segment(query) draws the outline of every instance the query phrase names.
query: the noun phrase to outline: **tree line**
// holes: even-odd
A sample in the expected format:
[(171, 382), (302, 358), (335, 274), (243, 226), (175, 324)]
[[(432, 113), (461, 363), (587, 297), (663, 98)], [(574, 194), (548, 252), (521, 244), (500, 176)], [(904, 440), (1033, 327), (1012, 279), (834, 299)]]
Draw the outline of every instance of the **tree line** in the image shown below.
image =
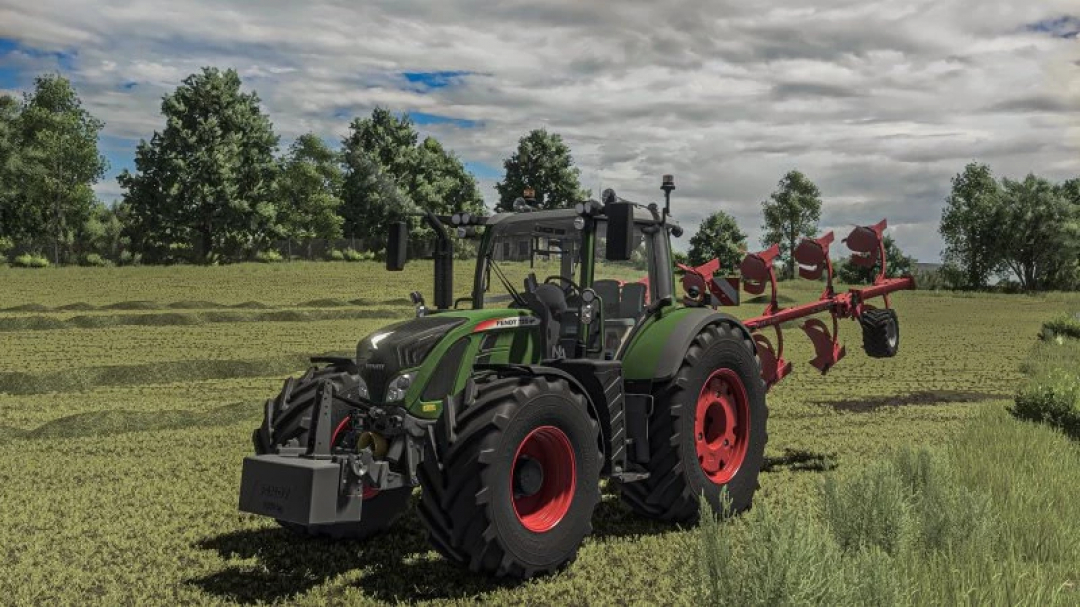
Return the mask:
[[(389, 219), (423, 208), (442, 214), (486, 212), (477, 182), (458, 157), (431, 136), (421, 139), (410, 116), (375, 107), (370, 116), (354, 118), (336, 148), (311, 132), (300, 136), (281, 154), (279, 138), (256, 93), (244, 92), (237, 72), (208, 67), (188, 77), (160, 103), (165, 126), (137, 145), (134, 171), (124, 170), (118, 177), (123, 197), (110, 207), (95, 198), (93, 187), (109, 167), (97, 147), (103, 124), (86, 110), (69, 80), (54, 74), (41, 75), (22, 100), (0, 95), (0, 256), (13, 249), (48, 255), (53, 263), (220, 263), (258, 258), (284, 243), (285, 257), (313, 257), (312, 243), (346, 238), (361, 250), (379, 251)], [(937, 287), (983, 290), (996, 281), (1027, 291), (1080, 289), (1080, 177), (1057, 184), (1032, 174), (1020, 180), (994, 178), (989, 165), (972, 162), (953, 178), (938, 229), (945, 243), (942, 269), (928, 279)], [(495, 211), (508, 211), (526, 188), (534, 190), (534, 204), (540, 208), (562, 208), (587, 197), (568, 146), (558, 135), (539, 128), (524, 135), (504, 162)], [(762, 246), (780, 244), (783, 277), (795, 276), (793, 250), (800, 238), (817, 236), (823, 199), (819, 188), (798, 169), (785, 174), (762, 207)], [(706, 217), (691, 240), (687, 260), (698, 265), (717, 256), (726, 271), (735, 271), (747, 249), (746, 236), (731, 215), (720, 210)], [(910, 272), (915, 262), (886, 234), (887, 265), (891, 276)], [(870, 282), (876, 271), (840, 261), (835, 267), (841, 282)], [(412, 242), (430, 241), (432, 235), (420, 220), (412, 220)]]
[[(48, 255), (52, 262), (218, 263), (254, 259), (284, 241), (287, 255), (311, 256), (311, 242), (346, 238), (368, 252), (382, 248), (387, 220), (424, 208), (440, 214), (486, 211), (476, 180), (459, 158), (432, 136), (421, 139), (411, 118), (378, 107), (367, 117), (353, 119), (337, 149), (311, 132), (300, 136), (279, 156), (279, 138), (256, 93), (244, 92), (237, 72), (209, 67), (184, 79), (160, 104), (165, 126), (137, 144), (133, 171), (125, 169), (117, 178), (124, 194), (111, 207), (97, 200), (92, 189), (108, 168), (97, 146), (103, 123), (89, 114), (69, 81), (58, 75), (42, 74), (22, 100), (0, 95), (0, 255), (13, 249)], [(497, 184), (500, 208), (508, 208), (527, 186), (535, 189), (537, 206), (550, 209), (580, 200), (579, 172), (562, 137), (542, 129), (523, 135), (515, 152), (505, 160), (506, 177)], [(417, 243), (432, 237), (419, 220), (411, 226)]]

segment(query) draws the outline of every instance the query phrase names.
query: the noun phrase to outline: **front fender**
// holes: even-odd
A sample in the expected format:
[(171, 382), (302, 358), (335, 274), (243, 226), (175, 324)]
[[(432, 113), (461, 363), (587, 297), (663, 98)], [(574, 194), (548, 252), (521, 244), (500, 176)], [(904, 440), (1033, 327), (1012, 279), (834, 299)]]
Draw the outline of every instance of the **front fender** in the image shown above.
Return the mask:
[(707, 326), (724, 322), (728, 322), (738, 327), (750, 339), (750, 331), (734, 316), (708, 308), (668, 306), (659, 316), (653, 314), (634, 335), (622, 354), (624, 379), (634, 381), (664, 381), (670, 379), (678, 372), (686, 352), (694, 338)]

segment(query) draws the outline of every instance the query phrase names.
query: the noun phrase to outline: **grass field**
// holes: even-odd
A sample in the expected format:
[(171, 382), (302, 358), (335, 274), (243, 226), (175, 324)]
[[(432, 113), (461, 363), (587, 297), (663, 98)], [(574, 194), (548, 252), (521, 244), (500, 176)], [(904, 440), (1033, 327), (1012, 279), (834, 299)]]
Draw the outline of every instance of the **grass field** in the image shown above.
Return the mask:
[[(578, 560), (563, 573), (514, 587), (468, 574), (439, 559), (427, 546), (419, 520), (410, 512), (388, 535), (364, 544), (298, 540), (267, 520), (236, 512), (241, 458), (251, 450), (250, 431), (259, 421), (261, 401), (277, 392), (285, 376), (303, 370), (306, 355), (351, 351), (360, 338), (389, 321), (412, 313), (404, 297), (413, 288), (431, 294), (431, 267), (414, 262), (404, 274), (390, 275), (373, 263), (293, 263), (221, 267), (0, 269), (0, 521), (0, 603), (27, 604), (241, 603), (356, 604), (408, 601), (463, 602), (482, 600), (522, 604), (691, 603), (695, 534), (637, 518), (606, 494)], [(946, 443), (984, 408), (1005, 408), (1022, 378), (1020, 368), (1043, 321), (1080, 306), (1080, 297), (1056, 294), (1039, 297), (908, 292), (894, 298), (901, 320), (901, 355), (893, 360), (872, 360), (862, 354), (857, 324), (843, 324), (849, 356), (823, 379), (809, 365), (811, 345), (797, 330), (789, 331), (788, 352), (797, 370), (770, 394), (769, 458), (758, 500), (775, 510), (798, 511), (818, 492), (824, 469), (853, 470), (897, 445), (930, 446)], [(817, 296), (818, 285), (792, 285), (784, 292), (802, 301)], [(468, 268), (459, 269), (456, 292), (463, 296), (470, 281)], [(738, 316), (758, 314), (757, 305), (737, 309)]]

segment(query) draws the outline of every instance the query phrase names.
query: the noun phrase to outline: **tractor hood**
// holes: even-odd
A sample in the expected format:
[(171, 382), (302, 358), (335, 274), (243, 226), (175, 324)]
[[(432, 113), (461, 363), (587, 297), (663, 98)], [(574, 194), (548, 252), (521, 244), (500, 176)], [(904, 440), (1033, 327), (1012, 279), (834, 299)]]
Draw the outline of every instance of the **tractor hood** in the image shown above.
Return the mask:
[(366, 384), (371, 398), (379, 403), (384, 399), (388, 382), (403, 370), (418, 367), (439, 341), (451, 330), (465, 323), (468, 318), (457, 316), (436, 315), (415, 318), (387, 326), (362, 339), (357, 348), (357, 364), (362, 378)]

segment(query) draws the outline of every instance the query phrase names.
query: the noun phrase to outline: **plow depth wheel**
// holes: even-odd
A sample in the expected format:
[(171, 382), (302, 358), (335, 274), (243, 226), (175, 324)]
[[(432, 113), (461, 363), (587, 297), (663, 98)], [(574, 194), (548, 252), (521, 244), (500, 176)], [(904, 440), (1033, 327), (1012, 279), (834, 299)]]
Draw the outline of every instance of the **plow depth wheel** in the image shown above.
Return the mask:
[(731, 480), (738, 471), (745, 458), (749, 442), (750, 415), (747, 393), (742, 381), (732, 369), (720, 369), (713, 372), (705, 382), (697, 399), (695, 422), (695, 437), (698, 460), (705, 475), (715, 484), (724, 484)]
[(418, 473), (422, 490), (419, 511), (433, 547), (447, 559), (468, 567), (471, 571), (522, 579), (553, 571), (573, 560), (584, 537), (592, 531), (591, 516), (600, 498), (599, 483), (601, 460), (598, 423), (589, 413), (586, 399), (561, 378), (533, 377), (510, 377), (479, 384), (475, 401), (456, 415), (456, 427), (446, 428), (448, 416), (444, 414), (435, 426), (436, 446), (428, 445)]
[(864, 350), (868, 356), (876, 358), (887, 358), (895, 356), (898, 351), (900, 338), (897, 313), (892, 309), (872, 309), (863, 312), (859, 318), (863, 333), (863, 342)]
[(686, 524), (695, 523), (699, 517), (700, 496), (704, 495), (716, 513), (722, 512), (721, 491), (725, 488), (731, 500), (731, 510), (736, 513), (749, 509), (758, 486), (758, 475), (764, 461), (764, 450), (767, 439), (766, 425), (768, 413), (760, 364), (751, 339), (736, 325), (726, 322), (704, 328), (693, 341), (676, 376), (655, 389), (653, 411), (649, 420), (649, 440), (650, 462), (645, 466), (650, 476), (642, 481), (619, 484), (622, 498), (635, 512), (651, 518)]

